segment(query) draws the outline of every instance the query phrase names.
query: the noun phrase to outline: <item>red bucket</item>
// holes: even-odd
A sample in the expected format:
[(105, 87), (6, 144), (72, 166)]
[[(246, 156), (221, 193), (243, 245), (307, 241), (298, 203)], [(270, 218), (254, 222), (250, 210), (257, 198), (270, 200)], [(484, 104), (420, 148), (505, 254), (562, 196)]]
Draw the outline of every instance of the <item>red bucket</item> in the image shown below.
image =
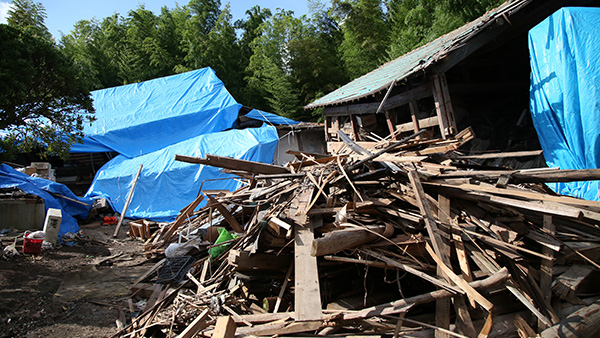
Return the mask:
[(29, 238), (27, 237), (28, 233), (25, 233), (23, 239), (22, 253), (38, 254), (40, 253), (42, 249), (43, 239), (33, 238)]

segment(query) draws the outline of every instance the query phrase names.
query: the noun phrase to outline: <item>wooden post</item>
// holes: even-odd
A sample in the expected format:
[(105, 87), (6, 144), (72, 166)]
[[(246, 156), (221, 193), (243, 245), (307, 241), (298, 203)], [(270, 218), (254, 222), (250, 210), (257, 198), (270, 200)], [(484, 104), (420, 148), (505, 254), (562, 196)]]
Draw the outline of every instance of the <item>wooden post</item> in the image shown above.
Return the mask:
[(124, 218), (127, 210), (132, 198), (135, 188), (141, 172), (143, 165), (144, 164), (141, 164), (133, 181), (125, 204), (121, 213), (119, 221), (117, 225), (113, 234), (113, 238), (117, 237)]
[[(543, 259), (541, 260), (540, 279), (540, 287), (544, 301), (548, 304), (551, 304), (551, 300), (552, 292), (551, 286), (553, 278), (553, 260)], [(543, 216), (543, 228), (546, 233), (554, 238), (555, 232), (555, 227), (552, 216), (547, 214)], [(554, 256), (553, 250), (543, 245), (542, 250), (542, 254), (553, 258)], [(538, 320), (538, 328), (543, 329), (549, 328), (548, 326), (540, 320)]]
[[(436, 310), (435, 325), (444, 329), (449, 329), (450, 323), (450, 299), (446, 298), (436, 300)], [(438, 218), (441, 223), (450, 224), (450, 200), (446, 197), (440, 194), (438, 197), (438, 202), (439, 206), (438, 211)], [(440, 250), (446, 255), (450, 256), (450, 247), (442, 237), (439, 244), (440, 246)], [(435, 338), (446, 338), (450, 335), (440, 330), (435, 330)], [(444, 276), (442, 268), (438, 264), (437, 269), (437, 276)]]
[(331, 141), (330, 133), (329, 130), (331, 126), (331, 118), (329, 117), (325, 117), (324, 120), (325, 120), (324, 122), (325, 140), (327, 142)]
[(410, 100), (409, 105), (411, 115), (411, 119), (413, 124), (413, 130), (415, 133), (419, 132), (420, 128), (419, 121), (417, 116), (418, 108), (416, 102)]
[(450, 98), (444, 73), (440, 74), (434, 74), (432, 88), (436, 111), (437, 113), (438, 121), (442, 137), (445, 139), (456, 132), (456, 125), (454, 117), (454, 114)]
[(351, 125), (353, 133), (353, 140), (355, 141), (359, 141), (359, 127), (357, 119), (355, 115), (351, 115), (350, 117), (351, 121)]
[(393, 135), (392, 139), (396, 141), (397, 139), (397, 135), (395, 132), (395, 125), (388, 110), (386, 110), (385, 113), (385, 115), (388, 127), (389, 130), (391, 135)]

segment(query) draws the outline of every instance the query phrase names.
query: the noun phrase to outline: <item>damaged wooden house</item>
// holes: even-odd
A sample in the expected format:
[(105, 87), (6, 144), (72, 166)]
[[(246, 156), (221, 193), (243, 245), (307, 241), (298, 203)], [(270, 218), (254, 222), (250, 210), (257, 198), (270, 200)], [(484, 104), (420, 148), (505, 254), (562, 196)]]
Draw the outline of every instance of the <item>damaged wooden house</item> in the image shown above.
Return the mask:
[[(599, 8), (561, 8), (565, 6), (596, 6), (598, 1), (560, 1), (520, 0), (507, 2), (474, 21), (367, 74), (308, 105), (307, 109), (324, 107), (327, 153), (289, 151), (296, 159), (282, 166), (207, 154), (198, 157), (176, 154), (175, 161), (216, 168), (236, 176), (244, 184), (234, 191), (201, 187), (173, 222), (162, 224), (144, 243), (144, 253), (157, 264), (133, 284), (129, 308), (133, 319), (116, 336), (217, 337), (251, 336), (394, 337), (565, 337), (594, 336), (600, 333), (600, 290), (597, 285), (600, 266), (600, 202), (555, 193), (575, 182), (590, 182), (581, 189), (592, 192), (600, 177), (600, 169), (544, 166), (540, 156), (543, 146), (546, 163), (553, 163), (557, 150), (545, 147), (562, 144), (546, 133), (560, 128), (540, 128), (541, 114), (567, 105), (554, 104), (550, 94), (546, 103), (537, 103), (547, 85), (560, 78), (560, 71), (537, 62), (545, 52), (571, 54), (565, 43), (596, 40), (557, 38), (575, 36), (569, 29), (589, 30), (600, 16)], [(589, 84), (579, 91), (585, 97)]]

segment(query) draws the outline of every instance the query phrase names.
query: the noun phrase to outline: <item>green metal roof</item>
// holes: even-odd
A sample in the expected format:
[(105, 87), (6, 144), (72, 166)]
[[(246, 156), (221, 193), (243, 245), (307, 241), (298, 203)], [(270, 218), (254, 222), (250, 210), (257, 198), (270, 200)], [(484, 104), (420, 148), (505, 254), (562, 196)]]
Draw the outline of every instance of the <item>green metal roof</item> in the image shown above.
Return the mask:
[(397, 82), (406, 78), (412, 74), (426, 68), (461, 46), (480, 31), (498, 18), (507, 14), (511, 14), (531, 2), (533, 0), (519, 0), (515, 1), (508, 1), (477, 19), (427, 44), (383, 65), (376, 69), (358, 78), (330, 93), (316, 100), (303, 108), (307, 109), (340, 104), (361, 99), (387, 89), (393, 81)]

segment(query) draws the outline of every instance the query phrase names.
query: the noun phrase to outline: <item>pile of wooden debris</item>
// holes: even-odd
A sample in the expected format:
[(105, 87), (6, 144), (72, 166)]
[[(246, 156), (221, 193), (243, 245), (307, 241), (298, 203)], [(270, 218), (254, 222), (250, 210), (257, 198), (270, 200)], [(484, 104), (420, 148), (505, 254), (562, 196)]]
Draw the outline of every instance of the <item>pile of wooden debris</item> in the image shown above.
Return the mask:
[[(208, 155), (203, 159), (176, 156), (181, 161), (218, 166), (248, 182), (238, 191), (202, 191), (174, 222), (161, 227), (146, 241), (145, 254), (161, 260), (132, 287), (131, 312), (140, 311), (119, 336), (216, 337), (289, 335), (348, 336), (507, 336), (568, 336), (592, 334), (600, 326), (599, 289), (593, 285), (598, 275), (600, 247), (600, 203), (556, 195), (539, 182), (558, 182), (600, 179), (599, 170), (580, 171), (545, 169), (519, 171), (478, 166), (455, 150), (473, 137), (470, 128), (449, 139), (427, 139), (419, 132), (399, 141), (386, 138), (367, 150), (339, 131), (344, 144), (333, 156), (294, 152), (299, 160), (284, 167)], [(534, 152), (486, 155), (491, 156), (532, 156)], [(202, 199), (207, 199), (206, 206), (194, 212)]]

